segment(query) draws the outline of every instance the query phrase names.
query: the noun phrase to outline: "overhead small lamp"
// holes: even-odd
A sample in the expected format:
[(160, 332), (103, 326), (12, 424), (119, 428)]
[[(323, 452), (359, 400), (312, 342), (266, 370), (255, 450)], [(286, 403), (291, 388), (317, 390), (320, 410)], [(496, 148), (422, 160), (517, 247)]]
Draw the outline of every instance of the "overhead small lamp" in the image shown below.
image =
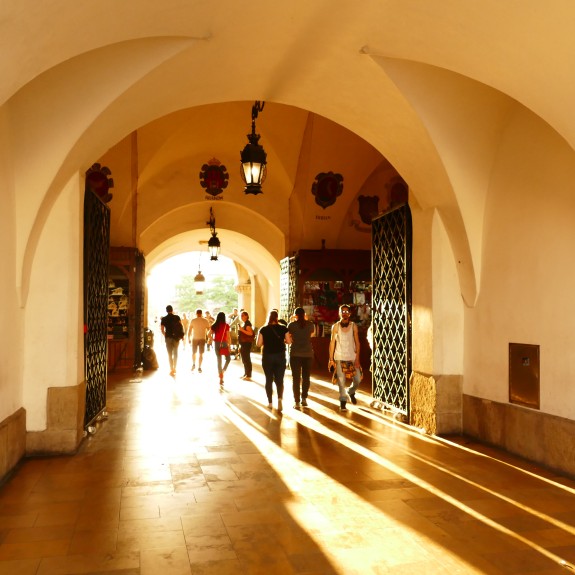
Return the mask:
[(245, 194), (257, 194), (262, 193), (262, 186), (267, 174), (267, 165), (266, 161), (267, 155), (263, 147), (259, 143), (260, 135), (255, 133), (255, 121), (259, 114), (264, 108), (265, 102), (256, 101), (252, 108), (252, 133), (247, 135), (249, 143), (246, 145), (241, 153), (241, 160), (242, 168), (240, 172), (243, 180), (246, 185), (244, 190)]
[(194, 283), (195, 287), (196, 295), (200, 295), (203, 294), (203, 290), (205, 283), (205, 277), (201, 272), (200, 269), (194, 278)]
[(201, 252), (198, 265), (198, 272), (194, 278), (194, 285), (197, 296), (203, 294), (203, 290), (205, 283), (205, 278), (201, 271)]
[(210, 261), (218, 261), (218, 257), (220, 250), (221, 245), (215, 228), (215, 217), (213, 213), (213, 210), (210, 206), (210, 218), (207, 224), (209, 225), (211, 233), (212, 234), (208, 242), (208, 250), (210, 254)]

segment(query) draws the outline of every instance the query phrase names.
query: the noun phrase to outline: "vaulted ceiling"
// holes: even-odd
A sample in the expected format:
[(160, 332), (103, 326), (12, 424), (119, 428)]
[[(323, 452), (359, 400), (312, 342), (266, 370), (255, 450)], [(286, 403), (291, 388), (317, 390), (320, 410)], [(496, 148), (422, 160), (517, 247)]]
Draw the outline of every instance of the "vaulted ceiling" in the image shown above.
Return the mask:
[[(14, 173), (13, 183), (21, 225), (17, 231), (21, 261), (29, 259), (47, 213), (70, 178), (138, 132), (138, 174), (140, 186), (161, 180), (184, 160), (191, 170), (217, 154), (233, 174), (249, 127), (251, 102), (263, 99), (269, 104), (257, 124), (270, 154), (270, 187), (276, 195), (261, 200), (264, 216), (286, 236), (285, 251), (293, 247), (298, 227), (277, 219), (274, 214), (290, 199), (305, 169), (306, 145), (314, 146), (310, 128), (326, 121), (336, 126), (349, 151), (357, 147), (356, 163), (346, 167), (357, 176), (357, 191), (378, 166), (375, 156), (392, 166), (408, 184), (414, 201), (440, 211), (458, 261), (463, 289), (473, 299), (480, 270), (484, 197), (499, 140), (510, 118), (520, 109), (547, 123), (571, 145), (575, 146), (575, 115), (570, 111), (575, 95), (573, 16), (575, 7), (569, 0), (534, 1), (439, 2), (394, 0), (368, 0), (358, 3), (341, 0), (324, 0), (242, 4), (234, 1), (129, 0), (92, 2), (8, 0), (0, 8), (0, 119), (8, 134)], [(341, 237), (345, 217), (339, 215), (335, 224)], [(154, 138), (145, 138), (153, 126)]]

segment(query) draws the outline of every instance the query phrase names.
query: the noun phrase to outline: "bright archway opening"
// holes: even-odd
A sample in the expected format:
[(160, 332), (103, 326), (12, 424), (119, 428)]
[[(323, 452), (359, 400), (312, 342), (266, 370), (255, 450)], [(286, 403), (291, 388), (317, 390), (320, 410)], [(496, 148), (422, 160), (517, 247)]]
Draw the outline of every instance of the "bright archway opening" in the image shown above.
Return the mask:
[[(195, 310), (200, 308), (211, 313), (214, 317), (220, 311), (224, 311), (227, 315), (231, 312), (233, 307), (238, 307), (238, 294), (236, 288), (238, 284), (238, 275), (236, 265), (230, 258), (220, 255), (217, 261), (211, 261), (206, 251), (195, 251), (180, 254), (167, 259), (153, 267), (149, 272), (147, 278), (147, 294), (148, 298), (147, 315), (147, 325), (157, 327), (160, 319), (165, 313), (165, 309), (168, 304), (173, 306), (175, 313), (181, 316), (185, 314), (189, 317), (193, 317)], [(194, 289), (193, 279), (200, 270), (205, 279), (205, 284), (201, 294), (191, 293)]]
[[(271, 308), (279, 308), (280, 287), (280, 262), (272, 250), (244, 234), (225, 228), (218, 228), (218, 236), (221, 241), (221, 249), (219, 257), (222, 261), (230, 260), (235, 268), (237, 280), (236, 287), (238, 298), (238, 309), (243, 308), (248, 312), (253, 325), (262, 326)], [(148, 277), (157, 266), (177, 256), (191, 252), (202, 253), (202, 273), (207, 278), (206, 273), (211, 273), (210, 265), (217, 262), (210, 261), (205, 243), (206, 234), (204, 229), (194, 229), (174, 235), (160, 243), (153, 249), (149, 251), (146, 257), (146, 269)], [(194, 275), (198, 272), (197, 261), (184, 271)], [(150, 294), (147, 293), (147, 301), (148, 319), (152, 311)], [(166, 303), (161, 302), (160, 310), (164, 316)], [(148, 293), (151, 286), (148, 280)]]

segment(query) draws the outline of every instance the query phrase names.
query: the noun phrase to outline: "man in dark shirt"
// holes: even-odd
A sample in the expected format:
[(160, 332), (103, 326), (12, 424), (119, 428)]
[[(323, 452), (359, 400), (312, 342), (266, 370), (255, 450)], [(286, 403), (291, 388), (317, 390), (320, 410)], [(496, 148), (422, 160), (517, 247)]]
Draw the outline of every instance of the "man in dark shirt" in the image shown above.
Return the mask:
[(184, 337), (184, 330), (179, 316), (173, 313), (173, 309), (171, 305), (166, 306), (167, 315), (161, 318), (161, 330), (165, 339), (166, 347), (170, 364), (170, 375), (175, 375), (177, 363), (179, 342)]

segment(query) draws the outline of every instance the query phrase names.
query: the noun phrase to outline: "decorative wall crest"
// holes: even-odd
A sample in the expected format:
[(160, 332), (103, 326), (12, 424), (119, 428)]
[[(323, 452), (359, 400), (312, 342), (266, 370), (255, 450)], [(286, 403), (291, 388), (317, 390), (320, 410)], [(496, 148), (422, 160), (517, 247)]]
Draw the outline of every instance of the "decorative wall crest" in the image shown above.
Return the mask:
[(203, 165), (199, 175), (201, 186), (205, 189), (207, 193), (214, 197), (222, 193), (224, 189), (228, 186), (229, 175), (225, 166), (221, 164), (221, 162), (215, 158), (212, 158), (209, 162)]
[(325, 208), (334, 204), (338, 196), (342, 195), (343, 189), (343, 176), (330, 171), (326, 173), (319, 173), (316, 177), (314, 182), (312, 185), (312, 193), (315, 197), (316, 203), (325, 209)]
[(397, 178), (392, 179), (389, 185), (390, 189), (389, 196), (390, 200), (389, 203), (391, 207), (408, 203), (408, 193), (409, 189), (406, 182), (399, 176), (395, 177)]
[(359, 214), (362, 222), (370, 226), (373, 218), (377, 215), (379, 210), (378, 208), (379, 200), (379, 196), (367, 196), (361, 195), (358, 197), (359, 207)]
[(110, 202), (113, 196), (109, 191), (114, 185), (113, 179), (108, 177), (112, 174), (108, 167), (102, 166), (98, 163), (94, 163), (86, 172), (85, 181), (85, 189), (89, 190), (95, 194), (105, 203)]

